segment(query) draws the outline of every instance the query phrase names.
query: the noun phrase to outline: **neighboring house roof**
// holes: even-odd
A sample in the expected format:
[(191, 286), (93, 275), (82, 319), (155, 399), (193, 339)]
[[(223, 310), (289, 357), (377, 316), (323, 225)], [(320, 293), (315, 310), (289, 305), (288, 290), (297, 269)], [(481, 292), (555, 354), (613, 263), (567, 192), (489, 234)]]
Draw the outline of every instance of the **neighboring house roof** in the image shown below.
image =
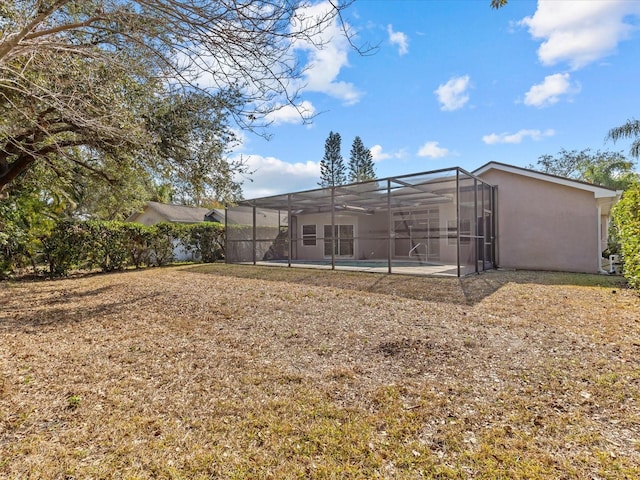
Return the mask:
[(158, 214), (164, 218), (166, 222), (181, 223), (194, 223), (203, 222), (207, 214), (210, 210), (206, 208), (194, 207), (181, 205), (165, 204), (151, 201), (146, 204), (143, 211), (133, 214), (126, 221), (135, 222), (148, 209), (154, 210)]
[(479, 176), (492, 169), (498, 170), (515, 174), (522, 175), (532, 178), (586, 191), (592, 192), (595, 198), (610, 198), (615, 199), (620, 196), (621, 192), (610, 188), (592, 184), (581, 181), (558, 176), (533, 170), (506, 164), (498, 162), (492, 161), (480, 167), (472, 172), (474, 175)]
[(225, 209), (215, 208), (208, 211), (205, 216), (205, 220), (208, 221), (214, 222), (225, 223)]

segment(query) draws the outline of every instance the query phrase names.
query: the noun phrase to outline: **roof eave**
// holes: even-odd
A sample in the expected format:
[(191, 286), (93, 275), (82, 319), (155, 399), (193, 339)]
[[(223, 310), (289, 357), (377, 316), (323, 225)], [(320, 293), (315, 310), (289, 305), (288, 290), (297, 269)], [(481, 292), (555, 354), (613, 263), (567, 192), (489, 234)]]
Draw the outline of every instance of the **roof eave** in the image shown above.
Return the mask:
[(493, 161), (485, 164), (472, 172), (473, 174), (478, 176), (492, 169), (503, 171), (557, 184), (586, 191), (592, 192), (595, 198), (614, 198), (619, 197), (620, 192), (609, 188), (591, 184), (584, 182), (524, 168)]

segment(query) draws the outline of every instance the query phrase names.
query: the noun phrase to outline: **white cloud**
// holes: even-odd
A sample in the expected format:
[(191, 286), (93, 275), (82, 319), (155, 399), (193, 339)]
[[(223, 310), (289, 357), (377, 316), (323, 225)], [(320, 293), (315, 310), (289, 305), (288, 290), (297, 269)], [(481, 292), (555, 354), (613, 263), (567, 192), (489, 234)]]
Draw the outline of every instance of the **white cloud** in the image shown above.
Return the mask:
[(439, 142), (435, 141), (429, 141), (420, 148), (418, 152), (418, 156), (423, 157), (428, 157), (434, 159), (441, 158), (446, 156), (450, 153), (448, 149), (439, 146)]
[(522, 129), (515, 133), (503, 133), (499, 134), (493, 133), (482, 137), (483, 142), (490, 145), (497, 144), (520, 144), (526, 137), (536, 141), (541, 140), (542, 138), (555, 135), (555, 131), (552, 129), (548, 129), (544, 131), (533, 129)]
[(574, 94), (580, 92), (580, 87), (578, 84), (572, 85), (570, 79), (570, 73), (558, 73), (544, 77), (544, 81), (540, 84), (533, 85), (525, 95), (524, 103), (529, 106), (542, 107), (548, 106), (556, 103), (560, 100), (560, 96)]
[(372, 155), (374, 162), (380, 162), (384, 160), (393, 159), (402, 159), (406, 157), (406, 152), (402, 149), (392, 153), (384, 152), (381, 145), (377, 144), (369, 149)]
[[(336, 80), (342, 68), (348, 66), (348, 54), (352, 48), (336, 18), (333, 22), (323, 30), (314, 34), (314, 43), (307, 41), (300, 41), (293, 45), (295, 49), (306, 52), (308, 56), (308, 61), (305, 67), (304, 84), (299, 86), (305, 91), (321, 92), (339, 99), (348, 105), (357, 103), (363, 94), (351, 83)], [(298, 9), (297, 16), (300, 24), (298, 28), (302, 29), (306, 27), (312, 29), (316, 19), (326, 17), (333, 7), (327, 0), (317, 4)], [(318, 48), (319, 43), (322, 47)]]
[(308, 101), (302, 101), (297, 107), (290, 104), (281, 106), (267, 115), (266, 120), (273, 123), (274, 125), (278, 125), (286, 123), (295, 124), (300, 124), (314, 116), (316, 112), (316, 110), (312, 103)]
[(288, 163), (274, 157), (265, 157), (258, 155), (243, 156), (247, 166), (252, 175), (239, 177), (235, 179), (243, 182), (242, 189), (245, 198), (255, 198), (310, 189), (319, 188), (318, 183), (320, 179), (320, 163), (311, 161), (292, 163)]
[(387, 28), (389, 37), (389, 40), (392, 45), (396, 45), (398, 48), (398, 54), (402, 56), (408, 53), (408, 44), (409, 40), (407, 35), (402, 32), (394, 32), (391, 24), (389, 24)]
[(446, 111), (453, 111), (461, 108), (469, 101), (469, 96), (467, 92), (470, 85), (470, 77), (466, 75), (459, 77), (454, 77), (445, 83), (440, 85), (434, 92), (441, 104), (441, 110)]
[(527, 27), (532, 37), (543, 41), (538, 50), (538, 56), (543, 65), (552, 65), (566, 61), (573, 69), (577, 69), (614, 52), (619, 42), (628, 38), (635, 27), (630, 23), (624, 22), (631, 16), (640, 15), (640, 2), (625, 0), (567, 0), (563, 1), (551, 0), (539, 0), (537, 10), (533, 16), (522, 19), (519, 23)]
[(370, 148), (370, 151), (374, 162), (379, 162), (388, 159), (392, 158), (392, 155), (383, 151), (383, 149), (381, 145), (375, 145)]

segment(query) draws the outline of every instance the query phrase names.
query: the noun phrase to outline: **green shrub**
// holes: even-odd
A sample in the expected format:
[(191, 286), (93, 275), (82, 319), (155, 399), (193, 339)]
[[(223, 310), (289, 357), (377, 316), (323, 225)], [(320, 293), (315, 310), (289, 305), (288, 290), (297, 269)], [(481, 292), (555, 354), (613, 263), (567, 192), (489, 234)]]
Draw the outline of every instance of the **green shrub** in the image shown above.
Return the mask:
[(153, 264), (157, 266), (165, 265), (173, 261), (173, 255), (175, 239), (177, 235), (178, 228), (175, 224), (167, 223), (158, 223), (158, 224), (151, 226), (152, 238), (150, 244), (150, 259)]
[(129, 254), (125, 228), (123, 222), (113, 221), (97, 221), (88, 221), (84, 224), (89, 233), (89, 242), (86, 246), (85, 254), (87, 263), (91, 266), (98, 265), (103, 272), (112, 271), (122, 269), (126, 265)]
[[(57, 222), (50, 232), (43, 236), (39, 251), (52, 276), (66, 276), (71, 270), (100, 268), (104, 272), (122, 269), (128, 266), (140, 267), (144, 265), (165, 265), (174, 261), (174, 248), (179, 247), (193, 254), (194, 259), (210, 263), (223, 257), (224, 227), (218, 223), (201, 223), (184, 225), (168, 223), (160, 223), (152, 226), (114, 221), (94, 221), (61, 220)], [(36, 257), (28, 252), (29, 240), (15, 222), (6, 221), (0, 234), (0, 274), (13, 271), (17, 265), (17, 259)], [(9, 215), (5, 214), (0, 219), (8, 219)]]
[(613, 220), (619, 238), (623, 264), (623, 273), (632, 287), (640, 290), (640, 183), (636, 183), (624, 192), (623, 197), (614, 208), (613, 213)]
[(85, 222), (70, 220), (62, 220), (55, 225), (51, 233), (42, 240), (44, 257), (49, 266), (49, 271), (51, 275), (56, 276), (66, 275), (71, 269), (87, 268), (89, 263), (90, 256), (88, 252), (92, 245), (91, 234)]
[(47, 213), (47, 206), (37, 198), (35, 199), (28, 195), (17, 194), (13, 198), (0, 200), (0, 278), (8, 274), (14, 273), (18, 270), (31, 266), (36, 274), (38, 265), (42, 263), (42, 239), (48, 236), (55, 223)]
[(151, 227), (137, 223), (123, 223), (122, 227), (125, 233), (125, 239), (126, 247), (129, 257), (129, 264), (137, 268), (151, 264), (150, 255), (150, 250), (153, 239), (153, 231)]
[(24, 259), (26, 251), (27, 233), (21, 224), (18, 212), (13, 205), (4, 202), (0, 202), (0, 278), (12, 272)]
[(189, 228), (184, 231), (183, 239), (186, 249), (194, 252), (197, 258), (206, 263), (210, 263), (223, 258), (224, 234), (224, 227), (222, 224), (213, 222), (204, 222), (198, 224), (188, 225)]

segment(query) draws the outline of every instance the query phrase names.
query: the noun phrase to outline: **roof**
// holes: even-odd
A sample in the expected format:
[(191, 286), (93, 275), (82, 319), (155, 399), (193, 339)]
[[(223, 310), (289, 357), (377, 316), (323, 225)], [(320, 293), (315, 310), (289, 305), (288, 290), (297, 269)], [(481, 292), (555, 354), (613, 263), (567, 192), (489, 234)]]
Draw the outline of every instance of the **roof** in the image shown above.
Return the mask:
[[(169, 222), (178, 223), (194, 223), (203, 222), (206, 214), (210, 211), (210, 209), (180, 205), (166, 204), (151, 201), (146, 204), (145, 209), (148, 208), (155, 211)], [(140, 214), (140, 212), (129, 217), (128, 221), (135, 221)]]
[(620, 196), (621, 192), (613, 189), (577, 180), (537, 171), (525, 168), (493, 161), (485, 164), (472, 172), (475, 175), (479, 176), (488, 171), (493, 169), (524, 176), (561, 185), (586, 191), (593, 193), (595, 198), (615, 198)]
[(225, 209), (215, 208), (209, 210), (205, 216), (205, 220), (208, 221), (223, 223), (225, 222)]

